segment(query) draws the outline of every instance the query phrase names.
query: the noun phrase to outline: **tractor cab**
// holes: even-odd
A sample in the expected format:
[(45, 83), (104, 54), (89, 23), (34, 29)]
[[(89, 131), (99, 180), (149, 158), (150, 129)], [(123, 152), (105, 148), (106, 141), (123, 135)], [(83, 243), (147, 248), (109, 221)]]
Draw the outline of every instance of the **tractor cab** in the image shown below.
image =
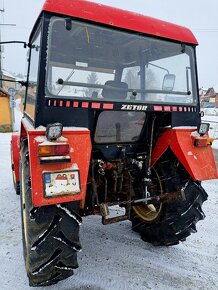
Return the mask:
[[(82, 19), (78, 19), (65, 15), (57, 15), (45, 10), (30, 40), (31, 49), (29, 85), (26, 103), (26, 115), (30, 117), (36, 127), (58, 122), (65, 126), (85, 127), (90, 130), (93, 149), (99, 150), (105, 158), (118, 158), (120, 150), (115, 149), (125, 146), (128, 152), (137, 151), (136, 147), (143, 143), (142, 150), (144, 152), (151, 129), (151, 118), (156, 117), (155, 127), (176, 126), (198, 126), (200, 122), (196, 72), (195, 49), (195, 38), (192, 39), (192, 44), (170, 40), (146, 34), (138, 33), (107, 25), (101, 25)], [(46, 8), (52, 7), (47, 4)]]

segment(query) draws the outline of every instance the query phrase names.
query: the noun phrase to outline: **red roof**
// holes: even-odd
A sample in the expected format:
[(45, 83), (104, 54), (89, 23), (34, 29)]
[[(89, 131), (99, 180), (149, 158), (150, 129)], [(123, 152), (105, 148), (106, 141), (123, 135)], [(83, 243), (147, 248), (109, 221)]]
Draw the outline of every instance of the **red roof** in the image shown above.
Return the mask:
[(86, 0), (46, 0), (46, 1), (43, 7), (43, 11), (47, 11), (57, 13), (82, 19), (86, 19), (92, 21), (108, 25), (115, 27), (126, 29), (160, 37), (193, 44), (198, 44), (198, 43), (195, 37), (189, 29), (170, 23), (150, 17), (139, 14), (100, 4), (91, 2)]

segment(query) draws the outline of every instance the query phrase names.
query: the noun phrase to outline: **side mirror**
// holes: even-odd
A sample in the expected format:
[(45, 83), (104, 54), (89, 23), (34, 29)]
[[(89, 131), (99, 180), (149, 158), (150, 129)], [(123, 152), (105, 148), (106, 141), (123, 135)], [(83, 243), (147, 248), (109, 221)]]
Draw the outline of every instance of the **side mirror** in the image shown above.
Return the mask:
[(164, 77), (162, 86), (162, 90), (167, 91), (172, 91), (174, 87), (175, 82), (175, 78), (176, 78), (174, 74), (166, 74)]

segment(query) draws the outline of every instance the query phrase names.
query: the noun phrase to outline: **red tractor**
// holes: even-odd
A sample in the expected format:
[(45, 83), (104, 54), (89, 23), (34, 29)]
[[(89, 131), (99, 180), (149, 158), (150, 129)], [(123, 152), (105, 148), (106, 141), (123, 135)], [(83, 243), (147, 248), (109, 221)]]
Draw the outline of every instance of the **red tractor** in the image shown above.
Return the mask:
[[(197, 41), (191, 32), (186, 28), (134, 13), (82, 0), (46, 0), (29, 38), (28, 70), (24, 111), (20, 132), (12, 135), (12, 158), (15, 188), (21, 197), (21, 208), (24, 257), (30, 286), (44, 286), (53, 284), (72, 275), (74, 269), (78, 267), (77, 254), (81, 249), (79, 238), (79, 226), (82, 221), (81, 216), (100, 214), (104, 225), (127, 220), (132, 222), (132, 229), (140, 234), (142, 239), (155, 245), (168, 246), (177, 244), (196, 231), (196, 223), (205, 217), (201, 205), (207, 198), (207, 194), (201, 185), (201, 181), (218, 177), (211, 145), (212, 141), (208, 136), (209, 124), (201, 123), (196, 61), (196, 51)], [(110, 206), (119, 206), (123, 208), (123, 215), (111, 217)]]

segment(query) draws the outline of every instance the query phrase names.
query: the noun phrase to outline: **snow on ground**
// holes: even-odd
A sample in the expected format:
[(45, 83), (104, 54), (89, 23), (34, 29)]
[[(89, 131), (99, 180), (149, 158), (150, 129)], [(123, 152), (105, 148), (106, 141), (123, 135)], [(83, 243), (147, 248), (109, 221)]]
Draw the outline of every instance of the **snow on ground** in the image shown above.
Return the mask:
[(15, 121), (13, 127), (15, 132), (16, 131), (20, 131), (20, 127), (21, 121), (23, 115), (20, 110), (20, 102), (17, 102), (21, 100), (17, 100), (16, 105), (15, 109), (14, 107), (14, 111)]
[[(205, 220), (198, 223), (198, 232), (189, 237), (187, 241), (177, 246), (169, 247), (155, 247), (142, 241), (137, 233), (132, 232), (130, 222), (124, 222), (106, 226), (102, 226), (100, 216), (91, 216), (83, 219), (83, 224), (81, 228), (81, 239), (83, 250), (78, 256), (80, 268), (75, 271), (75, 275), (53, 286), (47, 287), (39, 287), (38, 290), (114, 290), (173, 289), (202, 289), (218, 290), (218, 284), (218, 193), (218, 180), (204, 182), (203, 185), (210, 196), (203, 208), (207, 216)], [(0, 209), (0, 261), (1, 265), (0, 290), (23, 290), (30, 289), (25, 272), (22, 251), (20, 212), (19, 196), (16, 196), (13, 188), (10, 167), (10, 134), (0, 134), (0, 192), (1, 196)]]

